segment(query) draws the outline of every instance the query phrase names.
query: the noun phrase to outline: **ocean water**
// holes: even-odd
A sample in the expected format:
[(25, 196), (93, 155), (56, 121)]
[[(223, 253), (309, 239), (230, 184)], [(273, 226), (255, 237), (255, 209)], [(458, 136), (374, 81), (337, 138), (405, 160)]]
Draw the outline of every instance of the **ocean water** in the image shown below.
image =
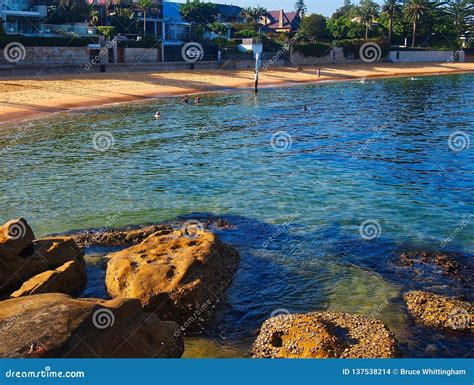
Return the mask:
[[(200, 335), (186, 339), (186, 357), (246, 357), (261, 323), (272, 314), (328, 310), (363, 313), (384, 321), (395, 334), (404, 357), (461, 357), (472, 355), (472, 335), (447, 332), (416, 326), (407, 314), (401, 295), (414, 288), (473, 300), (471, 281), (445, 276), (436, 268), (418, 273), (398, 263), (398, 254), (407, 249), (424, 249), (457, 252), (461, 263), (469, 268), (474, 254), (474, 139), (474, 75), (443, 76), (300, 86), (291, 88), (262, 89), (257, 96), (248, 91), (204, 95), (202, 105), (182, 105), (174, 98), (63, 113), (45, 119), (0, 127), (0, 221), (25, 216), (38, 236), (88, 228), (117, 227), (193, 219), (223, 218), (233, 225), (230, 229), (217, 231), (220, 237), (240, 252), (242, 260), (225, 303), (219, 304), (214, 321)], [(82, 295), (107, 298), (103, 283), (103, 248), (88, 250), (89, 285)], [(159, 109), (163, 118), (157, 121), (152, 115)]]

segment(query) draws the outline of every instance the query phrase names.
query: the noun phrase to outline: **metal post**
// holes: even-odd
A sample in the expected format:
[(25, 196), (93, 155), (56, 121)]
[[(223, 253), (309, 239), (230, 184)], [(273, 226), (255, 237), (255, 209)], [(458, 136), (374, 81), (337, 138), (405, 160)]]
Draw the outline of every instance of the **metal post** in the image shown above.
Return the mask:
[(256, 53), (256, 57), (255, 72), (255, 85), (254, 92), (257, 93), (258, 93), (258, 89), (259, 75), (259, 53)]

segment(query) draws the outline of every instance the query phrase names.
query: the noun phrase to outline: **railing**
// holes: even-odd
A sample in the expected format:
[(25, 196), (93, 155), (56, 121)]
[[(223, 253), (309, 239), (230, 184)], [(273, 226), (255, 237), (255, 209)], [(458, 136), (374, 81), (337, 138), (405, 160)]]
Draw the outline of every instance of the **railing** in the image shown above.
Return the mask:
[(26, 35), (50, 37), (67, 36), (92, 36), (97, 34), (97, 31), (95, 27), (91, 27), (80, 25), (71, 25), (63, 24), (59, 25), (51, 24), (39, 24), (35, 25), (29, 24), (19, 28), (17, 23), (5, 22), (5, 31), (10, 34), (22, 34)]

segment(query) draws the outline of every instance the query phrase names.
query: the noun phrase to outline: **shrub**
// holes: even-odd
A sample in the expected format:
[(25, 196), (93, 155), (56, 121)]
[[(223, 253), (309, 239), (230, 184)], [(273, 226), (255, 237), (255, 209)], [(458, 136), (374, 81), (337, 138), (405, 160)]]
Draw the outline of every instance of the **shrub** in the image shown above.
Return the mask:
[(111, 26), (98, 26), (97, 28), (98, 32), (102, 35), (107, 39), (112, 39), (115, 35), (115, 27)]
[(385, 57), (390, 51), (390, 47), (388, 43), (384, 40), (380, 39), (367, 39), (369, 40), (361, 39), (346, 39), (344, 40), (340, 40), (335, 42), (335, 46), (343, 48), (344, 56), (347, 58), (360, 59), (360, 49), (362, 45), (369, 42), (376, 43), (381, 49), (382, 57)]
[(90, 44), (98, 44), (98, 38), (96, 37), (31, 37), (20, 35), (7, 35), (0, 38), (0, 47), (3, 48), (8, 44), (12, 42), (17, 42), (22, 44), (25, 46), (57, 46), (62, 47), (66, 46), (75, 47), (84, 47)]
[(301, 54), (305, 57), (315, 57), (320, 58), (329, 55), (332, 48), (330, 44), (322, 43), (305, 43), (303, 44), (299, 44), (294, 46), (294, 51), (295, 51)]
[(212, 39), (212, 43), (220, 48), (234, 48), (237, 46), (237, 42), (233, 40), (229, 40), (225, 38), (219, 37)]

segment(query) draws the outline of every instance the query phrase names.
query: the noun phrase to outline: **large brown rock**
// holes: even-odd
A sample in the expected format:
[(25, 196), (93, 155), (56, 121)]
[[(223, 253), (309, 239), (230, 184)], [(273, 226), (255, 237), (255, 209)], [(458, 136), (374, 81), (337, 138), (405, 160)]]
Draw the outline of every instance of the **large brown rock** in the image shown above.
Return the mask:
[(75, 260), (72, 260), (54, 270), (49, 270), (33, 277), (23, 284), (20, 289), (11, 294), (11, 297), (17, 297), (45, 293), (55, 293), (74, 294), (81, 290), (85, 286), (87, 279), (85, 268), (83, 264)]
[(405, 294), (404, 297), (408, 310), (418, 323), (428, 326), (442, 328), (447, 328), (455, 330), (460, 330), (469, 331), (472, 327), (474, 308), (471, 304), (455, 298), (451, 298), (421, 291), (412, 291)]
[(32, 245), (34, 238), (34, 233), (24, 218), (19, 218), (10, 221), (1, 226), (0, 227), (0, 257), (2, 260), (14, 258), (18, 257)]
[(108, 301), (96, 299), (76, 299), (64, 294), (41, 294), (0, 301), (0, 328), (2, 335), (0, 342), (0, 357), (88, 357), (97, 358), (140, 357), (144, 358), (159, 357), (180, 357), (184, 349), (181, 335), (176, 332), (178, 325), (172, 322), (163, 322), (154, 314), (144, 312), (138, 300), (130, 299), (117, 299)]
[(69, 261), (74, 260), (83, 263), (83, 252), (70, 237), (56, 237), (37, 240), (28, 249), (27, 253), (23, 252), (22, 255), (6, 258), (0, 255), (1, 262), (0, 265), (0, 292), (5, 293), (10, 293), (20, 287), (25, 281), (38, 274), (51, 269), (55, 269)]
[(217, 303), (224, 298), (239, 263), (239, 256), (236, 250), (218, 240), (215, 235), (207, 231), (197, 230), (191, 235), (181, 230), (171, 232), (167, 231), (155, 233), (139, 244), (125, 250), (109, 255), (106, 277), (107, 290), (112, 297), (138, 298), (148, 310), (155, 311), (161, 319), (176, 321), (188, 328), (199, 327), (197, 320), (206, 321)]
[(252, 353), (255, 358), (389, 358), (397, 356), (397, 352), (395, 340), (392, 334), (381, 321), (354, 314), (326, 312), (313, 312), (315, 313), (279, 315), (266, 320), (261, 327), (260, 333), (253, 345)]

